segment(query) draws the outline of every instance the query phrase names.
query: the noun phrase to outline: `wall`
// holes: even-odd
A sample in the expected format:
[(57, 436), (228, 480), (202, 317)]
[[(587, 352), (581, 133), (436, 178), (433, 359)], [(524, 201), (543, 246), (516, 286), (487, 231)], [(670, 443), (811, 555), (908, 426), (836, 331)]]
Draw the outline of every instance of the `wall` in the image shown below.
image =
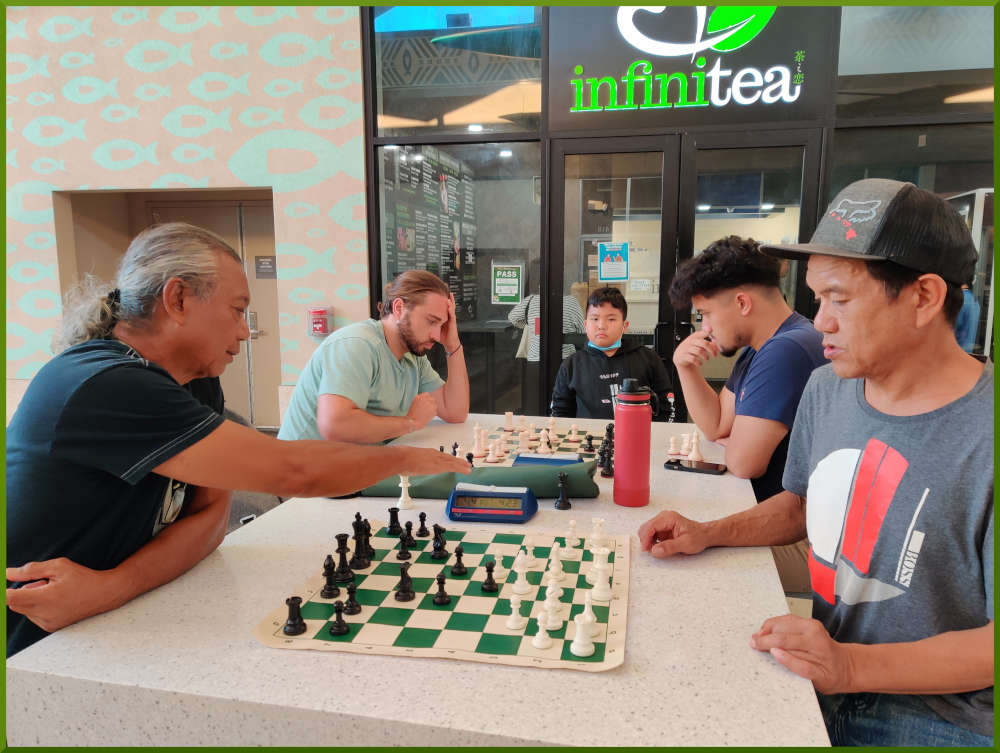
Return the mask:
[[(357, 8), (336, 7), (63, 7), (7, 7), (7, 218), (7, 379), (28, 380), (51, 355), (50, 338), (60, 323), (60, 275), (76, 270), (59, 270), (55, 227), (60, 199), (51, 192), (109, 188), (125, 190), (269, 187), (273, 190), (279, 282), (282, 382), (293, 384), (315, 346), (305, 334), (305, 310), (312, 305), (332, 304), (336, 325), (365, 318), (369, 311), (364, 195), (360, 30)], [(122, 200), (115, 196), (103, 209), (93, 205), (85, 214), (94, 221)], [(121, 231), (88, 229), (96, 238)], [(8, 394), (16, 396), (24, 385), (8, 385)]]

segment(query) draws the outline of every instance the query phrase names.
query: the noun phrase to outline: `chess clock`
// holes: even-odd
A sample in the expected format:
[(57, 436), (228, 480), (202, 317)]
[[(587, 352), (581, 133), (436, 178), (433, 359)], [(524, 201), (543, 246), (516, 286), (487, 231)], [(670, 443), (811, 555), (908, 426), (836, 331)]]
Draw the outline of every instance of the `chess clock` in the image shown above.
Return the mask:
[(446, 507), (446, 513), (451, 520), (471, 522), (525, 523), (537, 512), (538, 506), (536, 497), (528, 487), (509, 487), (462, 483), (458, 483), (450, 495)]

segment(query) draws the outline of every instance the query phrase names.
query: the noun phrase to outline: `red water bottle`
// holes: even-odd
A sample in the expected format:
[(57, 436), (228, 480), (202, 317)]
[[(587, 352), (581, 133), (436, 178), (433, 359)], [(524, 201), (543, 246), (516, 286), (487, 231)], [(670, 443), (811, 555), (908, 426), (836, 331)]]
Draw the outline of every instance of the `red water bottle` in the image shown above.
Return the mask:
[(645, 506), (649, 503), (650, 489), (649, 479), (650, 467), (651, 424), (653, 412), (651, 402), (655, 397), (648, 387), (639, 387), (636, 378), (625, 378), (615, 398), (614, 417), (615, 421), (614, 480), (613, 500), (616, 504), (631, 507)]

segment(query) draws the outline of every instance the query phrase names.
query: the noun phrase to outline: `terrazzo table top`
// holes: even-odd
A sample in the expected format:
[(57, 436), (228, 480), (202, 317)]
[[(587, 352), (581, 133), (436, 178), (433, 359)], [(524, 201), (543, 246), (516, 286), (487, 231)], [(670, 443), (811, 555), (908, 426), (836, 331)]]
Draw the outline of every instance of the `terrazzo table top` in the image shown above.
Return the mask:
[[(395, 499), (293, 499), (227, 536), (218, 550), (184, 575), (118, 609), (61, 630), (7, 661), (6, 718), (9, 745), (280, 745), (284, 746), (425, 745), (811, 746), (829, 744), (811, 684), (748, 646), (750, 636), (767, 617), (788, 612), (768, 548), (721, 549), (663, 562), (639, 551), (636, 529), (662, 509), (675, 509), (694, 519), (711, 519), (754, 505), (750, 483), (730, 475), (712, 476), (662, 470), (669, 436), (693, 429), (684, 424), (654, 424), (650, 506), (629, 509), (613, 505), (611, 479), (598, 478), (602, 493), (594, 500), (573, 500), (572, 512), (560, 512), (545, 499), (525, 530), (562, 532), (570, 515), (577, 520), (579, 535), (587, 535), (593, 515), (605, 518), (604, 532), (632, 537), (626, 652), (623, 667), (596, 674), (446, 660), (270, 649), (253, 639), (252, 628), (322, 561), (335, 533), (348, 530), (355, 511), (383, 520)], [(408, 443), (435, 446), (456, 441), (470, 446), (474, 421), (491, 428), (502, 424), (502, 416), (471, 416), (465, 425), (432, 424), (407, 438)], [(443, 500), (419, 500), (405, 518), (427, 511), (429, 521), (456, 528), (484, 526), (447, 521)], [(723, 447), (702, 441), (705, 459), (722, 461)], [(575, 420), (581, 428), (601, 437), (605, 421)]]

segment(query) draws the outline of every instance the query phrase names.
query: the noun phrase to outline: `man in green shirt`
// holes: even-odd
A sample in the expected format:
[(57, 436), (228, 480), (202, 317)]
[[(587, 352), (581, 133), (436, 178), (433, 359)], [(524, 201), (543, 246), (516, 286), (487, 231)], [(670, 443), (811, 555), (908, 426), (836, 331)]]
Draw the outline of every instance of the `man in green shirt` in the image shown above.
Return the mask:
[[(390, 439), (424, 428), (435, 415), (453, 424), (465, 421), (469, 408), (469, 381), (456, 323), (454, 298), (444, 282), (428, 271), (412, 270), (402, 273), (385, 288), (384, 301), (379, 304), (380, 319), (351, 324), (330, 335), (313, 353), (296, 386), (279, 433), (279, 439), (321, 439), (369, 443)], [(437, 341), (445, 346), (449, 378), (444, 382), (429, 364), (426, 354)]]

